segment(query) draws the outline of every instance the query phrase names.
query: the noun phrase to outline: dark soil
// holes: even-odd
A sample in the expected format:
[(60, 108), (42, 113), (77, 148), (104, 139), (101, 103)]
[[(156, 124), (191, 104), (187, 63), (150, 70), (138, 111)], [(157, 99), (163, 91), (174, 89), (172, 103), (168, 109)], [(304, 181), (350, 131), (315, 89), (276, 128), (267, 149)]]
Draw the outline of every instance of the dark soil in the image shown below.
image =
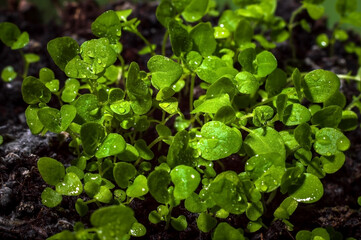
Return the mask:
[[(48, 133), (44, 136), (35, 136), (31, 134), (26, 125), (24, 113), (26, 106), (21, 97), (21, 80), (17, 79), (11, 83), (0, 82), (0, 133), (4, 138), (4, 144), (0, 146), (0, 240), (44, 239), (65, 229), (71, 230), (76, 221), (89, 222), (87, 216), (81, 218), (74, 210), (75, 198), (65, 197), (59, 208), (49, 209), (41, 204), (41, 192), (46, 186), (37, 170), (36, 163), (39, 157), (49, 156), (69, 165), (73, 157), (67, 146), (70, 140), (67, 136)], [(361, 131), (359, 128), (347, 134), (352, 143), (351, 147), (346, 153), (347, 157), (344, 166), (337, 173), (328, 175), (322, 180), (325, 190), (323, 198), (315, 204), (300, 204), (290, 220), (295, 226), (294, 231), (289, 232), (281, 221), (273, 221), (273, 212), (285, 197), (279, 191), (274, 200), (267, 208), (267, 213), (263, 218), (265, 225), (270, 226), (252, 234), (245, 233), (251, 239), (293, 239), (297, 231), (305, 229), (310, 230), (317, 227), (332, 227), (347, 237), (361, 238), (361, 213), (357, 204), (357, 198), (361, 193)], [(31, 41), (24, 51), (41, 55), (41, 61), (31, 66), (29, 74), (37, 77), (40, 67), (48, 67), (54, 70), (58, 79), (65, 80), (65, 76), (54, 64), (46, 51), (46, 43), (53, 38), (66, 35), (74, 38), (80, 43), (93, 37), (90, 30), (90, 23), (106, 9), (133, 9), (133, 16), (141, 19), (140, 31), (153, 43), (161, 43), (164, 30), (157, 21), (154, 14), (156, 6), (154, 3), (137, 5), (122, 1), (101, 8), (91, 1), (85, 1), (81, 3), (71, 3), (61, 10), (62, 28), (52, 22), (46, 25), (42, 23), (36, 7), (31, 5), (21, 6), (14, 4), (13, 9), (0, 10), (0, 21), (12, 21), (22, 29), (29, 32)], [(308, 20), (312, 27), (312, 34), (307, 33), (299, 27), (295, 28), (295, 40), (298, 58), (303, 60), (303, 64), (297, 66), (303, 71), (321, 68), (344, 74), (350, 71), (357, 73), (358, 61), (355, 55), (346, 54), (342, 48), (336, 45), (334, 57), (329, 57), (328, 50), (321, 49), (315, 45), (315, 39), (318, 33), (325, 31), (325, 18), (315, 22), (309, 19), (306, 13), (300, 16)], [(130, 205), (134, 210), (138, 221), (147, 227), (147, 235), (141, 239), (211, 239), (211, 235), (199, 232), (196, 225), (197, 214), (187, 212), (182, 204), (171, 213), (175, 217), (182, 214), (186, 216), (189, 227), (181, 233), (172, 229), (164, 230), (164, 224), (150, 224), (147, 218), (149, 213), (159, 205), (147, 195), (144, 201), (134, 199)], [(136, 52), (145, 45), (137, 38), (129, 33), (122, 36), (124, 50), (123, 55), (127, 62), (136, 61), (145, 69), (148, 56), (139, 56)], [(13, 65), (17, 71), (22, 69), (20, 56), (0, 43), (0, 60), (0, 70), (7, 65)], [(288, 20), (291, 11), (299, 6), (297, 1), (281, 1), (277, 14)], [(288, 44), (280, 44), (274, 51), (281, 67), (285, 66), (285, 60), (290, 58), (291, 52)], [(240, 158), (234, 155), (222, 161), (226, 168), (241, 171), (243, 164)], [(248, 221), (244, 215), (238, 216), (230, 215), (225, 221), (244, 230)], [(357, 92), (354, 84), (343, 84), (342, 88), (349, 102)], [(359, 44), (359, 38), (355, 35), (352, 39)]]

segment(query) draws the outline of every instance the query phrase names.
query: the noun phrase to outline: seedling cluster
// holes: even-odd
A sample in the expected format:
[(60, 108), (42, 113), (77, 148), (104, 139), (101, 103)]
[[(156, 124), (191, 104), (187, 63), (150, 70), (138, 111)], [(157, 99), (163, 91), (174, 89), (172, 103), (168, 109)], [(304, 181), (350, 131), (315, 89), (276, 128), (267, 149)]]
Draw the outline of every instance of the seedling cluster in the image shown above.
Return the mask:
[[(182, 204), (189, 212), (198, 214), (197, 225), (201, 232), (213, 232), (212, 239), (241, 240), (246, 232), (254, 232), (265, 226), (261, 218), (276, 194), (285, 198), (274, 212), (274, 219), (281, 219), (291, 231), (294, 225), (288, 220), (299, 204), (315, 203), (323, 196), (322, 178), (339, 170), (345, 162), (345, 152), (350, 146), (350, 142), (343, 132), (355, 130), (358, 126), (358, 116), (352, 109), (356, 106), (357, 99), (346, 107), (346, 98), (340, 91), (340, 78), (335, 73), (320, 69), (302, 73), (296, 68), (281, 69), (271, 51), (278, 43), (286, 41), (292, 34), (296, 15), (305, 8), (314, 20), (322, 16), (321, 0), (305, 0), (288, 25), (282, 18), (274, 15), (277, 0), (235, 1), (240, 8), (217, 13), (212, 0), (192, 0), (186, 1), (162, 0), (157, 8), (156, 17), (166, 30), (160, 56), (156, 52), (156, 48), (138, 32), (139, 19), (130, 18), (132, 10), (108, 11), (99, 16), (92, 24), (91, 29), (96, 38), (80, 44), (70, 37), (60, 37), (49, 41), (47, 49), (54, 62), (69, 78), (61, 84), (51, 69), (41, 68), (38, 77), (26, 76), (28, 65), (36, 60), (33, 55), (24, 55), (26, 61), (22, 89), (23, 99), (29, 105), (25, 112), (27, 124), (33, 134), (66, 133), (71, 137), (70, 148), (76, 156), (72, 163), (62, 163), (57, 159), (42, 156), (37, 163), (40, 174), (49, 187), (45, 188), (41, 196), (44, 205), (53, 209), (61, 204), (63, 196), (77, 197), (75, 208), (80, 216), (90, 215), (89, 209), (99, 208), (91, 214), (89, 228), (80, 223), (75, 224), (73, 232), (66, 230), (48, 239), (97, 239), (108, 240), (144, 236), (147, 230), (137, 219), (129, 205), (135, 199), (154, 198), (160, 205), (149, 213), (149, 222), (182, 231), (187, 228), (187, 219), (184, 215), (174, 216), (172, 210)], [(124, 32), (129, 32), (141, 38), (147, 46), (141, 52), (152, 54), (145, 70), (135, 62), (127, 65), (122, 56), (122, 45), (119, 41)], [(10, 23), (0, 23), (1, 40), (12, 49), (20, 49), (27, 44), (29, 36)], [(250, 221), (244, 229), (236, 229), (224, 220), (231, 214), (238, 215), (245, 214)], [(324, 229), (297, 233), (297, 239), (310, 239), (328, 232)], [(3, 69), (2, 78), (10, 82), (17, 74), (11, 66)], [(234, 171), (223, 164), (222, 159), (232, 158), (242, 171)], [(173, 52), (172, 56), (165, 56), (165, 47), (169, 37)], [(219, 15), (216, 25), (206, 20), (212, 15)], [(194, 96), (195, 88), (203, 89), (204, 95)], [(354, 1), (337, 1), (338, 5), (346, 3)], [(346, 16), (352, 9), (347, 7)]]

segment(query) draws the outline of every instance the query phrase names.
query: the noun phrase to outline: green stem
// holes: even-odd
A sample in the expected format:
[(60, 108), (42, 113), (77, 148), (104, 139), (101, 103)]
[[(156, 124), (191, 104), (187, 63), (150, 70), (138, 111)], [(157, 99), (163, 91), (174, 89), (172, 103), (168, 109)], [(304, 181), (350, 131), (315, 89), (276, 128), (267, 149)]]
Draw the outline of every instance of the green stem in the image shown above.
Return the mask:
[(194, 93), (195, 77), (196, 75), (193, 73), (191, 77), (190, 87), (189, 98), (189, 111), (192, 112), (193, 108), (193, 101)]
[(359, 102), (361, 98), (361, 94), (356, 97), (353, 97), (353, 99), (351, 103), (346, 107), (346, 110), (350, 110), (354, 107), (356, 106), (357, 102)]
[(356, 81), (360, 82), (361, 80), (360, 76), (352, 76), (340, 74), (337, 74), (337, 76), (341, 79), (347, 79)]
[(74, 139), (77, 154), (78, 158), (79, 158), (81, 154), (80, 153), (79, 147), (78, 143), (76, 139), (77, 139), (76, 135), (73, 131), (68, 128), (67, 131), (68, 132), (72, 139), (73, 141)]
[(166, 220), (166, 224), (165, 229), (168, 229), (169, 227), (170, 222), (171, 218), (171, 213), (173, 208), (174, 207), (170, 206), (168, 216), (167, 214)]
[(268, 205), (272, 202), (275, 197), (277, 193), (276, 189), (275, 191), (272, 191), (267, 200), (265, 204)]
[(162, 43), (162, 55), (165, 56), (166, 52), (166, 45), (168, 40), (169, 34), (169, 33), (168, 29), (167, 29), (164, 35)]
[(303, 5), (302, 5), (292, 13), (288, 26), (288, 30), (290, 35), (290, 47), (291, 45), (292, 55), (293, 59), (296, 59), (296, 50), (293, 39), (293, 28), (296, 26), (294, 22), (297, 15), (303, 11), (304, 7)]
[(22, 57), (24, 63), (24, 67), (22, 77), (25, 78), (27, 76), (29, 67), (29, 63), (26, 61), (24, 52), (22, 51), (24, 50), (19, 50)]
[[(125, 62), (124, 58), (123, 58), (119, 53), (118, 58), (121, 64), (121, 76), (117, 78), (117, 85), (119, 85), (120, 81), (122, 78), (124, 74)], [(125, 83), (124, 85), (124, 91), (125, 89)]]
[(250, 129), (244, 126), (240, 126), (241, 129), (246, 131), (250, 133), (254, 132)]
[(142, 39), (145, 44), (149, 47), (151, 51), (151, 55), (154, 56), (155, 54), (155, 52), (151, 44), (139, 31), (135, 29), (133, 32), (140, 38)]

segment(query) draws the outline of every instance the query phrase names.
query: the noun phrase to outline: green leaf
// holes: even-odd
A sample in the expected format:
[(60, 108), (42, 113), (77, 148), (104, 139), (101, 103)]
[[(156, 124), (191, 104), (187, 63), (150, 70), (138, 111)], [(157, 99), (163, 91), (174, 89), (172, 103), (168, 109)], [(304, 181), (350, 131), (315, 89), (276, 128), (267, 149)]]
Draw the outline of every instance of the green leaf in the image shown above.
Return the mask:
[(256, 79), (254, 75), (246, 71), (242, 71), (235, 76), (235, 80), (237, 83), (237, 88), (240, 93), (253, 95), (254, 94), (256, 93), (260, 85), (259, 81)]
[[(203, 57), (207, 57), (212, 55), (214, 52), (216, 48), (217, 43), (214, 37), (214, 31), (211, 24), (208, 22), (206, 23), (200, 23), (193, 28), (190, 33), (190, 36), (193, 41), (194, 45), (193, 46)], [(200, 2), (205, 0), (192, 0)]]
[(199, 213), (203, 212), (207, 210), (207, 206), (206, 202), (201, 199), (197, 193), (192, 192), (190, 196), (187, 198), (185, 200), (184, 204), (186, 209), (190, 212), (195, 213)]
[(185, 61), (186, 59), (186, 64), (190, 70), (195, 71), (201, 64), (203, 60), (203, 59), (202, 55), (195, 51), (191, 51), (187, 53)]
[(159, 22), (165, 27), (167, 28), (169, 24), (169, 21), (175, 17), (176, 15), (176, 10), (171, 1), (172, 0), (165, 0), (161, 1), (156, 10), (156, 17)]
[(339, 152), (332, 156), (321, 156), (320, 161), (321, 159), (323, 171), (328, 174), (331, 174), (337, 172), (343, 165), (345, 161), (345, 155), (341, 152)]
[(302, 88), (301, 83), (302, 85), (302, 79), (300, 71), (296, 68), (295, 69), (293, 72), (291, 77), (295, 88), (296, 89), (299, 101), (301, 101), (303, 97)]
[(179, 112), (178, 103), (178, 102), (177, 98), (173, 97), (159, 103), (159, 107), (163, 109), (163, 110), (169, 114), (175, 114)]
[(212, 121), (207, 123), (202, 127), (201, 132), (202, 137), (199, 142), (198, 146), (201, 151), (201, 156), (208, 160), (216, 160), (227, 157), (232, 154), (238, 152), (242, 144), (242, 135), (237, 129), (228, 127), (228, 126), (221, 122), (216, 121)]
[(242, 66), (242, 70), (245, 71), (252, 73), (255, 73), (255, 68), (253, 64), (253, 63), (256, 58), (256, 53), (255, 49), (251, 48), (248, 48), (241, 51), (238, 56), (238, 61), (241, 65)]
[(91, 28), (92, 31), (94, 35), (100, 38), (104, 37), (109, 39), (111, 43), (115, 43), (115, 42), (119, 41), (121, 34), (121, 28), (122, 26), (116, 13), (112, 10), (108, 10), (96, 18), (96, 20), (92, 23)]
[(247, 230), (252, 233), (258, 231), (261, 227), (262, 229), (262, 224), (260, 222), (256, 221), (255, 222), (251, 221), (247, 224)]
[(290, 197), (294, 198), (296, 201), (306, 203), (313, 203), (319, 200), (323, 195), (324, 190), (321, 182), (318, 177), (310, 173), (304, 173), (303, 178), (303, 180), (300, 185), (296, 186), (293, 186), (289, 192)]
[(245, 168), (246, 171), (254, 182), (257, 189), (262, 192), (270, 192), (274, 190), (280, 186), (283, 174), (285, 173), (285, 160), (278, 152), (272, 152), (274, 153), (260, 154), (256, 155), (250, 158), (247, 162)]
[(172, 19), (169, 23), (169, 28), (168, 26), (169, 32), (169, 36), (172, 48), (173, 51), (175, 55), (179, 57), (181, 53), (185, 53), (191, 50), (192, 44), (188, 31), (186, 30), (182, 24), (177, 21)]
[(110, 203), (112, 201), (113, 197), (112, 192), (105, 186), (100, 186), (98, 191), (94, 196), (93, 198), (100, 202), (105, 203)]
[(101, 125), (97, 123), (86, 123), (81, 126), (80, 135), (80, 137), (84, 151), (87, 155), (92, 156), (95, 154), (105, 135), (104, 127)]
[(110, 105), (110, 109), (115, 113), (119, 115), (127, 115), (131, 110), (131, 102), (127, 101), (125, 101), (121, 100), (121, 101), (114, 102)]
[(321, 127), (337, 127), (340, 122), (341, 122), (342, 116), (342, 110), (339, 106), (333, 105), (324, 108), (316, 112), (312, 117), (312, 121), (311, 121), (313, 125), (318, 125)]
[(136, 148), (139, 153), (140, 157), (145, 160), (150, 160), (154, 158), (154, 153), (150, 150), (145, 141), (146, 140), (140, 139), (138, 139), (135, 143), (134, 147)]
[(313, 20), (317, 20), (321, 18), (323, 15), (325, 10), (324, 6), (315, 4), (307, 3), (303, 3), (309, 15)]
[(340, 81), (336, 74), (332, 73), (332, 72), (320, 69), (318, 69), (307, 73), (302, 84), (303, 89), (305, 95), (307, 99), (314, 103), (320, 103), (324, 102), (339, 90), (340, 85)]
[(172, 85), (181, 77), (183, 71), (182, 68), (179, 64), (168, 58), (160, 55), (155, 55), (157, 56), (153, 56), (148, 62), (147, 65), (152, 74), (152, 82), (153, 86), (159, 89), (166, 87), (170, 87)]
[(61, 96), (62, 101), (69, 103), (73, 102), (75, 99), (78, 93), (79, 87), (80, 89), (80, 84), (78, 80), (69, 78), (65, 81), (65, 85)]
[(206, 99), (202, 102), (191, 112), (192, 114), (201, 112), (206, 113), (217, 113), (219, 110), (220, 109), (225, 106), (231, 106), (231, 103), (230, 98), (228, 94), (224, 94), (208, 99)]
[(214, 35), (215, 39), (227, 39), (231, 34), (231, 33), (228, 29), (224, 27), (220, 27), (216, 26), (217, 27), (213, 27), (214, 31)]
[(212, 240), (245, 240), (245, 239), (242, 233), (238, 230), (229, 225), (229, 224), (225, 222), (220, 222), (222, 223), (219, 223), (215, 230), (213, 235)]
[(80, 180), (76, 174), (71, 172), (69, 173), (68, 173), (64, 176), (64, 180), (61, 182), (57, 183), (55, 187), (57, 192), (63, 195), (70, 196), (77, 196), (81, 194), (83, 190), (83, 186)]
[(80, 198), (78, 198), (75, 204), (75, 208), (77, 212), (81, 217), (85, 216), (88, 212), (89, 209), (87, 204)]
[(255, 221), (260, 217), (262, 216), (263, 212), (263, 205), (261, 201), (257, 201), (259, 202), (252, 203), (248, 203), (248, 208), (247, 206), (246, 214), (247, 218), (251, 220), (251, 221)]
[(180, 200), (185, 199), (191, 195), (197, 188), (200, 182), (200, 175), (196, 170), (191, 167), (183, 165), (178, 165), (172, 170), (170, 174), (172, 182), (173, 182), (175, 187), (173, 193), (175, 198), (180, 199)]
[(166, 170), (160, 169), (159, 169), (150, 173), (148, 177), (148, 183), (149, 191), (155, 200), (161, 203), (165, 204), (169, 202), (168, 186), (171, 180), (171, 178), (169, 174)]
[(342, 117), (341, 121), (338, 126), (342, 131), (350, 131), (355, 130), (358, 126), (358, 117), (356, 113), (350, 110), (346, 110), (342, 112)]
[(267, 51), (262, 51), (261, 53), (257, 54), (255, 62), (257, 67), (257, 76), (262, 77), (264, 77), (272, 73), (277, 67), (277, 61), (273, 54), (271, 52)]
[(283, 116), (282, 122), (287, 126), (291, 126), (298, 125), (302, 123), (305, 123), (311, 120), (311, 114), (309, 110), (301, 104), (295, 103), (287, 106), (284, 111)]
[(35, 54), (29, 53), (28, 54), (24, 54), (24, 56), (26, 63), (30, 63), (28, 64), (38, 62), (40, 60), (40, 56)]
[(198, 217), (196, 221), (197, 222), (197, 226), (199, 230), (206, 233), (212, 230), (217, 224), (217, 220), (208, 214), (203, 212)]
[(125, 150), (119, 154), (117, 156), (118, 159), (123, 161), (132, 162), (136, 161), (139, 157), (139, 153), (137, 149), (133, 146), (132, 145), (127, 143), (126, 146)]
[(243, 18), (243, 19), (240, 20), (234, 33), (234, 40), (237, 46), (240, 47), (245, 44), (251, 42), (254, 32), (253, 33), (253, 28), (248, 20), (247, 20)]
[(319, 34), (316, 39), (316, 42), (319, 47), (324, 48), (328, 47), (329, 45), (330, 40), (329, 39), (327, 35), (328, 34), (322, 33), (324, 34)]
[(74, 119), (76, 115), (76, 109), (74, 106), (70, 105), (63, 105), (60, 111), (56, 109), (52, 108), (48, 108), (48, 107), (40, 109), (38, 112), (38, 117), (41, 122), (46, 128), (55, 133), (59, 133), (62, 131), (66, 131), (69, 126)]
[(234, 84), (230, 78), (226, 77), (221, 77), (210, 86), (209, 87), (207, 90), (206, 97), (209, 98), (213, 98), (221, 95), (228, 94), (230, 99), (234, 99), (233, 98), (236, 94), (236, 89)]
[[(101, 38), (99, 39), (95, 39), (84, 42), (81, 46), (80, 51), (82, 58), (85, 63), (89, 64), (91, 74), (98, 74), (104, 71), (108, 67), (112, 65), (117, 59), (117, 55), (109, 44), (109, 40), (105, 38)], [(69, 78), (70, 77), (78, 78), (75, 76), (71, 76), (68, 74)], [(81, 73), (77, 75), (82, 78)], [(65, 70), (67, 73), (67, 66)]]
[(146, 229), (144, 225), (140, 223), (136, 222), (134, 222), (130, 230), (130, 235), (136, 237), (141, 237), (145, 235), (146, 233)]
[(39, 171), (43, 179), (47, 184), (51, 185), (55, 185), (61, 181), (65, 175), (65, 169), (62, 163), (52, 158), (47, 157), (43, 157), (38, 160), (37, 165)]
[(344, 16), (348, 14), (349, 13), (356, 11), (357, 7), (357, 0), (337, 0), (336, 3), (336, 11), (342, 16)]
[(265, 125), (266, 125), (268, 120), (271, 120), (274, 115), (274, 111), (272, 107), (266, 105), (264, 106), (259, 106), (254, 109), (252, 113), (254, 115), (253, 118), (253, 124), (258, 127)]
[(284, 111), (287, 105), (288, 97), (288, 95), (286, 94), (279, 94), (277, 97), (276, 102), (276, 106), (279, 119), (282, 120), (283, 118)]
[(171, 218), (171, 224), (174, 229), (178, 231), (183, 231), (187, 228), (188, 224), (185, 216), (184, 215), (180, 215), (180, 216), (177, 217), (179, 218)]
[(132, 185), (129, 186), (126, 191), (127, 196), (132, 197), (140, 197), (148, 193), (149, 189), (147, 183), (147, 178), (143, 175), (138, 175), (135, 179)]
[(307, 150), (310, 150), (311, 148), (311, 143), (312, 139), (311, 134), (311, 128), (308, 123), (303, 123), (301, 124), (295, 128), (294, 132), (294, 136), (296, 140), (300, 145), (303, 148)]
[(189, 136), (187, 131), (183, 130), (182, 130), (175, 135), (171, 144), (168, 151), (167, 160), (168, 165), (172, 168), (176, 166), (181, 165), (193, 166), (195, 160), (193, 154), (194, 156), (194, 149), (192, 148), (188, 145), (189, 141)]
[(328, 156), (334, 155), (340, 151), (346, 151), (350, 146), (350, 142), (346, 136), (341, 132), (340, 131), (333, 128), (322, 128), (322, 129), (316, 132), (315, 139), (314, 147), (315, 151), (321, 155)]
[(95, 227), (97, 235), (101, 240), (110, 240), (115, 238), (121, 239), (125, 239), (130, 238), (128, 234), (132, 226), (136, 221), (134, 214), (132, 209), (128, 207), (120, 205), (111, 205), (113, 206), (108, 206), (97, 209), (91, 216), (90, 220), (91, 224)]
[(216, 113), (213, 120), (221, 122), (225, 124), (229, 124), (233, 122), (236, 118), (236, 113), (234, 109), (232, 107), (228, 106), (224, 106), (220, 108)]
[(235, 172), (231, 171), (226, 171), (217, 175), (217, 177), (211, 182), (209, 186), (209, 190), (213, 200), (215, 201), (217, 205), (230, 213), (237, 214), (241, 214), (246, 210), (247, 206), (247, 199), (245, 193), (243, 192), (240, 180), (238, 176)]
[(298, 205), (298, 202), (292, 198), (291, 197), (287, 197), (287, 198), (283, 200), (279, 207), (275, 210), (274, 215), (275, 218), (284, 219), (289, 219), (290, 217), (296, 209)]
[(83, 94), (74, 102), (74, 106), (76, 107), (77, 116), (76, 121), (79, 121), (80, 123), (91, 122), (101, 122), (103, 117), (101, 112), (99, 108), (100, 108), (100, 105), (98, 99), (95, 95), (91, 94)]
[(119, 162), (121, 163), (116, 163), (113, 169), (113, 174), (115, 181), (119, 187), (124, 189), (127, 188), (130, 183), (129, 180), (133, 178), (136, 174), (136, 170), (134, 166), (132, 164), (124, 162)]
[(65, 70), (65, 66), (75, 57), (76, 57), (79, 51), (79, 46), (77, 42), (73, 39), (69, 37), (61, 37), (52, 40), (48, 42), (47, 47), (47, 49), (55, 64), (63, 71)]
[(14, 80), (16, 78), (17, 74), (12, 66), (7, 66), (2, 70), (1, 75), (1, 77), (4, 82), (10, 82)]
[(26, 121), (29, 128), (32, 134), (36, 134), (40, 133), (43, 129), (44, 127), (40, 120), (38, 116), (38, 111), (41, 109), (37, 107), (32, 105), (29, 105), (26, 110), (25, 113)]
[(205, 81), (209, 83), (213, 83), (220, 78), (224, 76), (233, 79), (236, 74), (239, 72), (232, 67), (229, 67), (226, 62), (215, 56), (209, 56), (204, 59), (202, 63), (196, 70), (197, 75), (200, 79)]
[(62, 199), (62, 195), (57, 192), (54, 190), (48, 187), (46, 187), (42, 193), (41, 196), (43, 206), (44, 205), (50, 208), (51, 208), (55, 207), (61, 203)]
[(265, 88), (268, 94), (268, 97), (271, 97), (276, 95), (280, 93), (284, 88), (287, 82), (287, 77), (286, 73), (282, 70), (278, 68), (276, 68), (268, 77), (266, 81)]
[(94, 74), (90, 64), (88, 63), (87, 63), (80, 58), (80, 56), (76, 56), (68, 62), (65, 67), (64, 71), (68, 77), (74, 78), (89, 79), (97, 79), (98, 77)]
[(0, 39), (2, 42), (13, 50), (20, 49), (24, 47), (28, 44), (29, 40), (29, 36), (27, 32), (25, 32), (21, 33), (20, 29), (14, 24), (9, 22), (4, 22), (0, 23)]
[(201, 20), (202, 17), (206, 14), (209, 2), (209, 0), (191, 0), (191, 1), (185, 8), (182, 12), (182, 17), (188, 22), (195, 22)]
[(51, 93), (49, 89), (41, 82), (36, 78), (31, 76), (27, 76), (23, 81), (21, 90), (23, 98), (24, 101), (29, 104), (35, 104), (40, 102), (44, 103), (48, 103), (50, 101), (51, 97)]
[(264, 128), (258, 128), (254, 130), (248, 135), (244, 141), (244, 147), (247, 155), (251, 157), (257, 154), (278, 153), (281, 155), (281, 158), (285, 159), (286, 153), (284, 143), (280, 134), (275, 129), (268, 127)]
[(120, 135), (116, 133), (109, 133), (96, 152), (95, 155), (98, 158), (103, 158), (116, 155), (120, 153), (125, 150), (126, 144), (124, 138)]

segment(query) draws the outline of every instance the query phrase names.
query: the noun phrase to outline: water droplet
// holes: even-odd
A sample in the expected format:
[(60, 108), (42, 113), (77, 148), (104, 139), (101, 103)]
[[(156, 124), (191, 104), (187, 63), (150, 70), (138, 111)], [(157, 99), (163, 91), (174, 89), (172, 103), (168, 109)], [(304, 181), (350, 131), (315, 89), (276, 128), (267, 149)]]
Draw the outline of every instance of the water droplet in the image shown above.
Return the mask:
[(337, 149), (341, 151), (346, 151), (350, 146), (350, 142), (348, 138), (344, 136), (340, 138), (337, 141)]

